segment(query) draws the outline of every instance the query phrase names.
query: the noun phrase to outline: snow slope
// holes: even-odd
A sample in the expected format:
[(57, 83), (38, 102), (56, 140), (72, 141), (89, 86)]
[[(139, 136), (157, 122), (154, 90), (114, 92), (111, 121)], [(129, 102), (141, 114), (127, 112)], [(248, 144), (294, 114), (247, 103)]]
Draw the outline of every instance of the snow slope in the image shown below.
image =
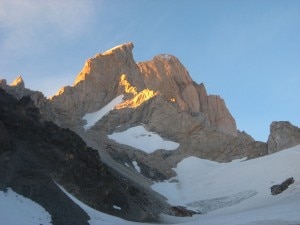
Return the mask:
[[(185, 205), (196, 210), (202, 211), (204, 214), (195, 216), (188, 218), (179, 218), (162, 215), (162, 223), (165, 224), (175, 223), (181, 225), (196, 225), (200, 224), (209, 225), (300, 225), (300, 146), (300, 145), (268, 156), (246, 161), (234, 161), (230, 163), (218, 163), (193, 157), (187, 158), (180, 162), (175, 170), (178, 175), (169, 182), (156, 183), (153, 188), (167, 197), (170, 203)], [(51, 216), (45, 210), (35, 203), (15, 193), (9, 189), (6, 193), (0, 191), (0, 225), (21, 225), (50, 224)], [(128, 221), (102, 213), (91, 208), (84, 204), (68, 193), (61, 187), (64, 192), (90, 216), (89, 224), (94, 225), (147, 225), (144, 223), (137, 223)], [(286, 191), (273, 197), (270, 193), (270, 187), (275, 184), (279, 184), (289, 177), (294, 177), (295, 182)], [(122, 210), (118, 206), (114, 206), (118, 210)]]
[(96, 122), (102, 119), (102, 117), (108, 113), (110, 111), (117, 105), (121, 103), (122, 103), (124, 95), (119, 95), (110, 102), (105, 106), (99, 110), (95, 112), (91, 113), (87, 113), (86, 115), (81, 118), (84, 120), (86, 120), (87, 123), (84, 125), (84, 129), (86, 130), (90, 128), (95, 125)]
[[(88, 221), (90, 225), (148, 225), (145, 223), (137, 223), (124, 220), (120, 218), (109, 215), (96, 210), (88, 206), (77, 199), (69, 193), (62, 187), (58, 185), (65, 194), (75, 203), (79, 206), (89, 215), (90, 219), (89, 221)], [(113, 207), (117, 210), (121, 210), (121, 208), (117, 206), (114, 205)]]
[(42, 207), (29, 199), (22, 196), (18, 194), (10, 189), (9, 188), (6, 192), (0, 191), (0, 225), (41, 225), (39, 224), (47, 225), (51, 225), (51, 215)]
[(141, 150), (148, 153), (151, 153), (158, 149), (173, 150), (177, 149), (179, 146), (179, 144), (175, 142), (171, 141), (165, 140), (157, 134), (156, 133), (147, 131), (144, 127), (144, 126), (141, 125), (139, 126), (132, 127), (122, 132), (116, 132), (107, 136), (111, 139), (114, 140), (119, 143), (127, 145)]
[[(174, 182), (163, 182), (154, 184), (152, 188), (166, 197), (171, 204), (178, 205), (184, 205), (195, 210), (201, 211), (205, 215), (196, 216), (196, 220), (187, 224), (221, 224), (223, 225), (228, 224), (232, 225), (237, 224), (300, 224), (300, 145), (268, 156), (246, 161), (235, 161), (228, 163), (219, 163), (192, 157), (186, 158), (178, 164), (176, 169), (177, 177), (172, 179)], [(280, 184), (289, 177), (293, 177), (295, 181), (287, 190), (276, 196), (271, 196), (270, 187), (275, 184)]]

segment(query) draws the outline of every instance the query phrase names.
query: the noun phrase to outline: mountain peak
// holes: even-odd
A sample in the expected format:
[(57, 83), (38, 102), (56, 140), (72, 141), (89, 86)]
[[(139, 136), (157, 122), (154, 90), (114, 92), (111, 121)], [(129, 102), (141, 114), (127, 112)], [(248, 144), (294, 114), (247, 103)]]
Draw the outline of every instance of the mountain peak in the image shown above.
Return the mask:
[(125, 43), (114, 47), (106, 51), (99, 55), (107, 55), (118, 52), (130, 52), (131, 54), (133, 47), (134, 49), (134, 46), (132, 42), (127, 42), (129, 43)]
[[(87, 77), (93, 77), (93, 79), (98, 79), (109, 80), (116, 77), (115, 76), (119, 77), (122, 74), (127, 74), (127, 76), (134, 76), (132, 73), (132, 68), (136, 67), (133, 57), (132, 50), (134, 46), (132, 42), (127, 42), (129, 43), (122, 44), (115, 47), (102, 53), (97, 54), (96, 56), (87, 60), (82, 70), (78, 75), (72, 86), (75, 86), (82, 81), (86, 80)], [(109, 78), (107, 76), (107, 72), (111, 73), (112, 70), (114, 75)], [(135, 76), (138, 72), (134, 72)]]
[(169, 54), (159, 54), (153, 57), (153, 60), (166, 61), (175, 60), (180, 61), (177, 59), (178, 58), (174, 56)]
[(25, 88), (25, 84), (22, 78), (22, 76), (19, 76), (9, 85), (12, 86), (18, 87)]

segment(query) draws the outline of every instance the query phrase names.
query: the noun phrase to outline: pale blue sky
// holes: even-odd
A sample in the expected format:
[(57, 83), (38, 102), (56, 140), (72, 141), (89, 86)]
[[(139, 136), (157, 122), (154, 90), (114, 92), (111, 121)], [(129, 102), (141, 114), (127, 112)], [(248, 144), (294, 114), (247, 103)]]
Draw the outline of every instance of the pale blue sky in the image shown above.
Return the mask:
[(34, 0), (0, 0), (0, 77), (10, 82), (18, 75), (22, 75), (28, 88), (41, 91), (48, 96), (52, 95), (62, 86), (71, 84), (87, 59), (112, 47), (130, 41), (134, 43), (134, 57), (137, 62), (151, 59), (155, 54), (168, 53), (177, 56), (189, 71), (192, 78), (198, 83), (204, 82), (209, 94), (220, 95), (235, 118), (239, 129), (247, 132), (256, 139), (265, 141), (268, 137), (270, 122), (276, 120), (288, 120), (300, 127), (300, 102), (299, 98), (300, 74), (300, 0), (220, 0), (216, 1), (186, 0), (68, 0), (61, 1), (51, 0), (38, 1)]

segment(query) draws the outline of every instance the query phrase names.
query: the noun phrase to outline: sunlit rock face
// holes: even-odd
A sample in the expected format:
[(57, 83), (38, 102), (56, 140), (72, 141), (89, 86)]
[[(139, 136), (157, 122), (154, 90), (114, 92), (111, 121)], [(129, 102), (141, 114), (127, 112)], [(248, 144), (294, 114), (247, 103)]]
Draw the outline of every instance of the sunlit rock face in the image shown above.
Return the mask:
[(200, 104), (196, 87), (190, 77), (188, 72), (175, 56), (167, 55), (159, 55), (154, 57), (151, 61), (143, 62), (138, 64), (140, 72), (144, 79), (147, 88), (158, 91), (168, 99), (174, 98), (177, 104), (181, 110), (188, 110), (192, 112), (199, 112)]
[(186, 69), (175, 56), (169, 55), (159, 55), (154, 57), (151, 61), (143, 62), (138, 64), (141, 75), (143, 76), (146, 87), (152, 90), (159, 91), (162, 95), (176, 103), (181, 111), (187, 111), (196, 114), (203, 113), (206, 117), (211, 127), (216, 129), (224, 133), (230, 134), (237, 137), (237, 131), (235, 121), (226, 107), (225, 102), (218, 96), (207, 95), (205, 88), (203, 84), (197, 85), (191, 78), (187, 70)]
[(290, 122), (286, 121), (282, 121), (278, 122), (272, 122), (271, 126), (270, 127), (270, 134), (268, 140), (268, 152), (269, 154), (300, 144), (300, 128), (297, 127), (291, 124)]
[(22, 77), (20, 76), (19, 76), (9, 85), (21, 88), (25, 88), (25, 85)]
[(23, 80), (22, 76), (19, 76), (9, 85), (8, 86), (6, 80), (0, 80), (0, 87), (8, 92), (9, 92), (19, 99), (20, 98), (29, 93), (29, 90), (25, 88), (25, 84)]
[(188, 112), (194, 115), (203, 114), (207, 119), (207, 125), (224, 133), (237, 136), (237, 133), (235, 121), (229, 112), (223, 100), (218, 96), (208, 96), (203, 84), (197, 85), (191, 78), (188, 72), (176, 57), (169, 55), (159, 55), (154, 57), (153, 60), (136, 64), (133, 58), (132, 50), (133, 48), (133, 43), (127, 43), (109, 50), (90, 59), (86, 62), (82, 70), (78, 75), (72, 87), (64, 87), (54, 96), (51, 99), (52, 104), (57, 112), (62, 115), (66, 114), (68, 118), (63, 118), (60, 125), (67, 127), (72, 126), (77, 119), (88, 113), (98, 110), (118, 95), (124, 94), (126, 98), (124, 103), (116, 107), (118, 109), (126, 107), (136, 107), (158, 94), (164, 96), (165, 99), (172, 102), (177, 105), (179, 110)]
[[(133, 58), (132, 52), (133, 44), (131, 43), (125, 43), (101, 54), (98, 54), (93, 58), (87, 60), (83, 68), (76, 78), (72, 87), (64, 87), (54, 96), (51, 99), (52, 104), (57, 111), (62, 114), (68, 114), (67, 118), (63, 118), (62, 125), (67, 127), (72, 125), (77, 119), (82, 117), (84, 114), (99, 110), (100, 108), (104, 106), (114, 98), (119, 95), (127, 91), (132, 91), (139, 92), (145, 88), (144, 83), (139, 73), (138, 68)], [(132, 88), (131, 90), (126, 90), (130, 87), (125, 87), (125, 89), (120, 88), (120, 86), (125, 85), (125, 79)]]

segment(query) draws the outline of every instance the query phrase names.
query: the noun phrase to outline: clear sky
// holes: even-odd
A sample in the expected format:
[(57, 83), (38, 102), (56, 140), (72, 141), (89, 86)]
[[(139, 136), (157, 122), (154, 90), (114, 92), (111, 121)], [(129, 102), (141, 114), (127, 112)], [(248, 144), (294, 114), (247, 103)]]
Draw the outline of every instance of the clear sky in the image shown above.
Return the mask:
[(198, 83), (204, 82), (209, 94), (220, 95), (235, 118), (239, 129), (244, 130), (258, 140), (266, 141), (269, 133), (269, 126), (272, 121), (287, 120), (300, 127), (300, 0), (192, 0), (42, 0), (0, 0), (0, 79), (6, 79), (10, 84), (17, 75), (22, 75), (28, 88), (41, 91), (47, 96), (51, 96), (62, 86), (71, 85), (86, 59), (122, 43), (130, 41), (134, 43), (134, 57), (137, 62), (148, 60), (157, 54), (168, 53), (177, 56), (189, 71), (192, 78)]

